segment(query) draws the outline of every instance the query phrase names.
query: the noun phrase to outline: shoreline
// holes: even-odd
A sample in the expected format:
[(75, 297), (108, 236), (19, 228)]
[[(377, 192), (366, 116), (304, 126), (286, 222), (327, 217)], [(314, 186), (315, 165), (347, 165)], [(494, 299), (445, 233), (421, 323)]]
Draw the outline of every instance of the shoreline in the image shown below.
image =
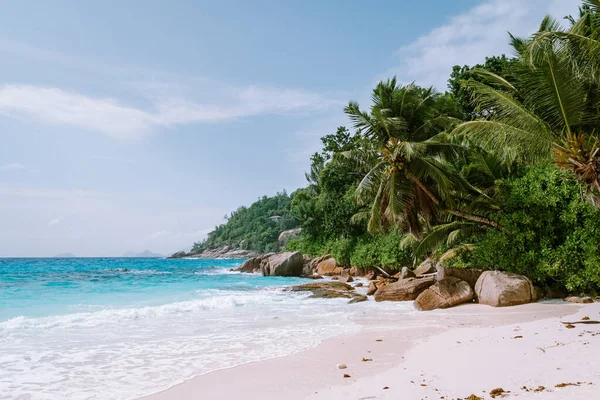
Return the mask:
[[(496, 308), (475, 304), (471, 304), (443, 310), (410, 314), (399, 321), (382, 311), (353, 318), (362, 327), (359, 333), (326, 339), (315, 347), (287, 356), (244, 364), (203, 374), (161, 392), (140, 398), (145, 400), (196, 399), (201, 392), (203, 398), (218, 398), (285, 399), (400, 398), (438, 398), (442, 396), (467, 397), (472, 394), (484, 396), (483, 391), (493, 390), (488, 380), (495, 379), (513, 392), (525, 385), (535, 386), (535, 375), (523, 375), (523, 384), (510, 381), (510, 368), (501, 379), (490, 373), (489, 368), (504, 368), (504, 355), (517, 357), (523, 344), (531, 347), (530, 339), (541, 345), (548, 341), (565, 341), (564, 337), (579, 338), (578, 332), (598, 332), (598, 336), (590, 334), (590, 341), (600, 342), (600, 329), (590, 325), (576, 325), (576, 329), (566, 329), (560, 322), (560, 318), (576, 319), (587, 312), (592, 319), (600, 319), (600, 304), (579, 305), (552, 301), (505, 308)], [(465, 364), (461, 369), (478, 365), (482, 371), (474, 381), (457, 380), (451, 367), (461, 363)], [(500, 360), (481, 359), (482, 352), (491, 351), (503, 335), (507, 338), (513, 333), (524, 338), (504, 340)], [(558, 394), (576, 396), (590, 389), (582, 385), (562, 388)], [(560, 346), (552, 351), (543, 352), (533, 347), (530, 363), (537, 365), (539, 358), (545, 354), (565, 352)], [(437, 377), (421, 384), (419, 380), (428, 377), (426, 370), (449, 363), (449, 371), (432, 372)], [(546, 396), (555, 384), (582, 382), (584, 373), (574, 382), (546, 382), (537, 386), (548, 386)], [(467, 338), (477, 344), (465, 349), (457, 338)], [(593, 358), (589, 353), (575, 355), (583, 366), (586, 357)], [(599, 380), (588, 377), (593, 389)], [(347, 369), (337, 370), (336, 364), (347, 364)], [(539, 330), (528, 339), (524, 332)], [(465, 378), (478, 373), (463, 371)], [(553, 357), (548, 366), (561, 361)], [(420, 359), (433, 357), (437, 357), (435, 362)], [(573, 346), (585, 346), (581, 343), (568, 342)], [(401, 383), (397, 378), (404, 375), (406, 379)], [(397, 397), (410, 394), (417, 397)]]

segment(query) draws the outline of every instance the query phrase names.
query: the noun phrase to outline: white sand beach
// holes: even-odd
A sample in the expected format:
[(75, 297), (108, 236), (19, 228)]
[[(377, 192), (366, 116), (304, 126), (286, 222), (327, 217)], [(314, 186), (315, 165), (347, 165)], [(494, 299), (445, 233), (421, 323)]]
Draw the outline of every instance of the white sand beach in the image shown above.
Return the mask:
[[(364, 327), (359, 334), (326, 340), (316, 347), (291, 356), (252, 363), (203, 375), (160, 393), (143, 398), (149, 400), (229, 399), (431, 399), (488, 399), (492, 390), (500, 388), (504, 391), (495, 398), (540, 399), (599, 399), (598, 388), (600, 381), (600, 324), (576, 324), (571, 329), (561, 322), (579, 322), (589, 316), (589, 321), (600, 321), (600, 303), (576, 305), (555, 301), (503, 308), (495, 308), (475, 304), (437, 311), (411, 314), (399, 321), (378, 312), (360, 317), (358, 322)], [(337, 364), (345, 364), (347, 368), (339, 370)], [(370, 328), (376, 320), (378, 329)]]

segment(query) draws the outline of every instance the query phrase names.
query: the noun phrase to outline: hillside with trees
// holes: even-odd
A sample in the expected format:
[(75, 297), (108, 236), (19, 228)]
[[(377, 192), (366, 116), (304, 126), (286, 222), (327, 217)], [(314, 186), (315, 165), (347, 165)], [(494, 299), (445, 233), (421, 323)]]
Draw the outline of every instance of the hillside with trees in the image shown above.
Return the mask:
[[(341, 263), (348, 266), (377, 266), (397, 269), (418, 264), (428, 256), (449, 265), (502, 270), (524, 274), (539, 285), (594, 292), (600, 291), (600, 64), (600, 0), (586, 0), (577, 16), (566, 18), (564, 27), (549, 15), (541, 22), (539, 31), (526, 38), (509, 37), (516, 57), (489, 57), (477, 66), (455, 66), (445, 93), (413, 84), (402, 85), (394, 78), (379, 83), (372, 92), (372, 103), (365, 108), (352, 101), (344, 108), (350, 124), (322, 138), (323, 150), (313, 155), (306, 185), (291, 196), (281, 195), (275, 207), (266, 196), (248, 208), (241, 208), (196, 247), (216, 246), (223, 242), (240, 243), (267, 251), (280, 230), (299, 225), (303, 236), (288, 243), (287, 248), (315, 256), (331, 253)], [(276, 227), (266, 218), (274, 213), (284, 216), (285, 226)]]
[(200, 253), (206, 249), (215, 249), (226, 245), (235, 248), (260, 252), (268, 252), (277, 251), (279, 247), (277, 240), (282, 231), (294, 228), (298, 225), (290, 210), (292, 198), (284, 191), (272, 197), (264, 196), (248, 207), (242, 206), (225, 217), (226, 223), (220, 225), (208, 234), (206, 240), (195, 243), (192, 249), (191, 253)]

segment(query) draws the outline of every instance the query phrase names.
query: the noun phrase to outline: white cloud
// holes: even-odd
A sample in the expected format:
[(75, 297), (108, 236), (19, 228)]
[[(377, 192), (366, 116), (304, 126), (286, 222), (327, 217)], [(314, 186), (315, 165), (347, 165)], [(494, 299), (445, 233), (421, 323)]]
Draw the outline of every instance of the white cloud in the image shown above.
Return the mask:
[(53, 219), (48, 222), (48, 226), (51, 227), (60, 223), (65, 218), (63, 217), (58, 217)]
[(448, 23), (433, 30), (400, 49), (401, 64), (389, 71), (387, 75), (397, 75), (400, 80), (406, 83), (414, 81), (423, 86), (433, 85), (440, 91), (446, 90), (446, 83), (453, 65), (471, 65), (485, 61), (486, 56), (506, 54), (511, 55), (508, 32), (520, 36), (526, 36), (536, 30), (544, 15), (550, 14), (559, 19), (567, 15), (576, 13), (581, 0), (487, 0), (466, 12), (450, 19)]
[(0, 171), (11, 170), (15, 170), (24, 169), (25, 167), (26, 166), (20, 163), (10, 163), (0, 167)]
[(223, 102), (229, 105), (210, 104), (192, 101), (181, 97), (168, 97), (154, 100), (152, 109), (146, 110), (127, 105), (113, 98), (92, 97), (58, 88), (15, 84), (7, 84), (0, 88), (0, 114), (11, 117), (48, 124), (67, 125), (107, 134), (119, 139), (137, 139), (158, 127), (171, 127), (193, 123), (220, 121), (263, 114), (279, 114), (293, 112), (317, 111), (339, 103), (330, 100), (319, 94), (301, 90), (281, 89), (253, 86), (236, 90), (227, 90), (233, 95)]

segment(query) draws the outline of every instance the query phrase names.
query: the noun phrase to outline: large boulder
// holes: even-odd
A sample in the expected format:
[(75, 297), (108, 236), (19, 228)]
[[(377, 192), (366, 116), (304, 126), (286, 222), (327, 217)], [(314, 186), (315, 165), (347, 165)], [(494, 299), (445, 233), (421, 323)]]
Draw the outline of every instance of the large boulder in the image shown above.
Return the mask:
[(177, 252), (168, 257), (168, 258), (172, 259), (183, 258), (188, 256), (188, 252), (187, 254), (185, 251), (181, 251)]
[(437, 266), (437, 280), (440, 281), (444, 280), (446, 278), (451, 277), (458, 278), (459, 280), (466, 281), (473, 289), (477, 281), (481, 275), (485, 271), (481, 269), (463, 268), (455, 268), (451, 267)]
[(497, 271), (484, 271), (477, 281), (475, 287), (475, 294), (479, 303), (496, 307), (511, 306), (529, 303), (535, 300), (536, 296), (534, 287), (530, 280), (524, 276), (515, 274)]
[(285, 247), (288, 242), (293, 239), (295, 239), (299, 237), (301, 233), (301, 228), (296, 228), (294, 229), (286, 230), (280, 233), (279, 237), (278, 238), (278, 243), (281, 248)]
[(387, 284), (378, 288), (374, 295), (375, 301), (403, 301), (414, 300), (426, 289), (435, 283), (435, 277), (431, 276), (432, 277), (418, 278), (413, 278), (403, 279), (396, 282)]
[(329, 257), (324, 259), (317, 264), (316, 271), (317, 274), (323, 276), (333, 276), (342, 274), (343, 269), (337, 262), (334, 257)]
[(261, 258), (257, 257), (255, 257), (247, 260), (237, 268), (234, 270), (239, 272), (248, 273), (253, 273), (261, 270)]
[(279, 254), (271, 255), (266, 262), (261, 265), (261, 269), (263, 276), (301, 276), (302, 274), (304, 260), (302, 254), (298, 252), (286, 252)]
[(416, 299), (414, 303), (415, 308), (421, 311), (427, 311), (437, 309), (449, 308), (463, 303), (472, 302), (474, 294), (473, 290), (467, 282), (454, 277), (449, 277), (437, 282), (422, 292)]
[(433, 273), (436, 271), (435, 262), (429, 258), (422, 262), (414, 271), (413, 271), (415, 275), (420, 276), (418, 275), (423, 275)]

